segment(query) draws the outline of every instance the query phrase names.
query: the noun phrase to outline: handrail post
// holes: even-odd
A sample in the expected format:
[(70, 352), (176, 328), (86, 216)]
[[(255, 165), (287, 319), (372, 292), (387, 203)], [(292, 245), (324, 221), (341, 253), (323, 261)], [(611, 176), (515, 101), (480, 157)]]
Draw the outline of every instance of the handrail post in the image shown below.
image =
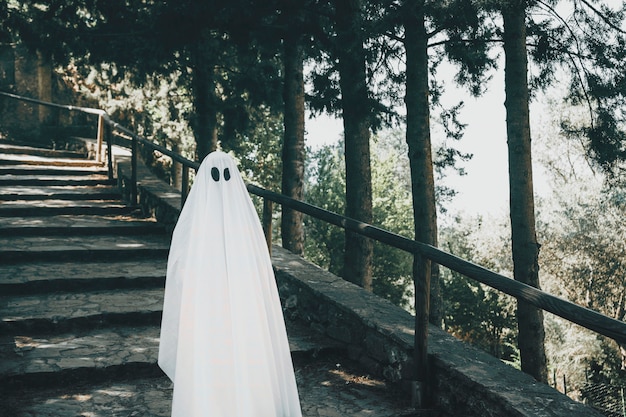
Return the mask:
[(189, 192), (189, 168), (187, 165), (183, 164), (182, 168), (181, 189), (181, 210), (183, 207)]
[(262, 222), (263, 230), (265, 235), (266, 241), (270, 255), (271, 257), (272, 249), (272, 228), (273, 202), (267, 198), (263, 198), (263, 205)]
[(138, 147), (137, 144), (137, 140), (134, 136), (132, 139), (131, 168), (131, 205), (136, 206), (138, 202), (137, 171), (137, 157), (138, 159), (137, 151)]
[(413, 265), (413, 275), (415, 294), (415, 322), (414, 345), (414, 358), (415, 379), (413, 382), (411, 403), (413, 407), (420, 408), (427, 408), (429, 404), (428, 369), (428, 335), (430, 300), (430, 274), (431, 268), (427, 267), (428, 263), (432, 262), (415, 251)]
[(105, 125), (104, 124), (104, 115), (99, 113), (98, 120), (97, 136), (96, 155), (96, 162), (102, 163), (102, 154), (104, 134)]
[(107, 149), (107, 158), (108, 174), (109, 180), (113, 180), (114, 176), (113, 167), (112, 141), (112, 128), (108, 125), (105, 130)]

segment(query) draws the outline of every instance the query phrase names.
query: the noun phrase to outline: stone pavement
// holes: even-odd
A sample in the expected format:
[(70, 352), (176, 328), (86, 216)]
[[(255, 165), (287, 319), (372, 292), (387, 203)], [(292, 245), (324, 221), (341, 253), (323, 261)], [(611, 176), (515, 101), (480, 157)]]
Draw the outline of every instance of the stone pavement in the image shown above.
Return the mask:
[[(71, 153), (60, 154), (0, 143), (0, 416), (169, 416), (172, 385), (156, 365), (163, 288), (169, 237), (163, 228), (131, 207), (126, 206), (102, 167)], [(304, 416), (387, 416), (414, 415), (402, 399), (385, 382), (365, 374), (337, 344), (300, 323), (288, 320), (288, 333)]]

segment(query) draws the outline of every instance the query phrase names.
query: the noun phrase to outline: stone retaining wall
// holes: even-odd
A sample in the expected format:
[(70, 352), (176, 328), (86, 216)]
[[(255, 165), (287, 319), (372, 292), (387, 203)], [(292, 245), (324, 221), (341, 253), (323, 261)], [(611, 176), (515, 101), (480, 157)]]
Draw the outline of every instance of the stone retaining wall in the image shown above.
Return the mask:
[[(402, 389), (407, 387), (413, 378), (411, 370), (414, 328), (414, 319), (410, 314), (398, 307), (354, 285), (279, 247), (274, 247), (272, 258), (285, 314), (306, 322), (313, 328), (339, 342), (351, 358), (356, 359), (372, 374), (382, 376)], [(437, 328), (431, 326), (429, 336), (429, 353), (432, 378), (430, 386), (438, 408), (445, 417), (601, 417), (599, 413), (585, 405), (575, 402), (547, 385), (537, 383), (529, 376), (505, 364), (493, 357), (458, 340)], [(145, 167), (139, 167), (139, 203), (146, 214), (154, 214), (157, 219), (173, 228), (178, 215), (180, 204), (180, 193), (152, 176)], [(130, 158), (122, 153), (116, 155), (116, 169), (119, 183), (127, 196), (130, 174)]]
[[(383, 376), (405, 390), (412, 379), (411, 369), (415, 318), (404, 310), (280, 248), (273, 248), (273, 261), (286, 314), (300, 318), (328, 336), (344, 343), (350, 356), (358, 360), (372, 373)], [(589, 417), (602, 415), (585, 405), (575, 402), (547, 385), (538, 383), (534, 379), (491, 356), (456, 339), (438, 328), (431, 326), (429, 330), (429, 352), (432, 378), (431, 385), (437, 408), (447, 416), (504, 417)]]

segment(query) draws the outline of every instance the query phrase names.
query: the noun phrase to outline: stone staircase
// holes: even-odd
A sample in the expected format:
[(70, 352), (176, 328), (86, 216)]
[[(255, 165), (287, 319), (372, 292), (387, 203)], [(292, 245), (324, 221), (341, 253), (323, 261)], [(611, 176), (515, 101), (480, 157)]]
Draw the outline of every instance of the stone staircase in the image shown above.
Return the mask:
[[(140, 211), (123, 203), (115, 181), (110, 180), (104, 167), (76, 153), (27, 147), (0, 142), (0, 416), (169, 416), (172, 386), (156, 364), (163, 293), (169, 238), (164, 228), (152, 219), (143, 217)], [(321, 337), (302, 325), (287, 321), (304, 416), (380, 416), (407, 415), (396, 397), (382, 382), (365, 375), (341, 353), (333, 342)]]
[[(27, 390), (31, 396), (36, 396), (32, 390), (63, 387), (71, 393), (71, 387), (116, 380), (160, 379), (165, 393), (171, 388), (155, 365), (158, 348), (159, 327), (169, 239), (163, 227), (122, 202), (116, 182), (109, 179), (105, 167), (75, 153), (0, 144), (0, 386), (13, 400), (3, 406), (8, 415), (19, 415), (28, 402), (22, 395)], [(55, 415), (80, 415), (69, 410)]]

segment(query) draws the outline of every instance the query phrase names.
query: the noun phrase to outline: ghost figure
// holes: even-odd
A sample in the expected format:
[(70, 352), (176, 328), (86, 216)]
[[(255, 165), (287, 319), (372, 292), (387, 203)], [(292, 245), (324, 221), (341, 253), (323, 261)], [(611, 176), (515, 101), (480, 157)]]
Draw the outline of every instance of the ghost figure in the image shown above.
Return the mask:
[(301, 417), (301, 411), (282, 311), (269, 254), (259, 219), (234, 161), (224, 152), (213, 152), (206, 157), (199, 169), (192, 188), (174, 230), (168, 262), (158, 364), (174, 383), (172, 417)]

